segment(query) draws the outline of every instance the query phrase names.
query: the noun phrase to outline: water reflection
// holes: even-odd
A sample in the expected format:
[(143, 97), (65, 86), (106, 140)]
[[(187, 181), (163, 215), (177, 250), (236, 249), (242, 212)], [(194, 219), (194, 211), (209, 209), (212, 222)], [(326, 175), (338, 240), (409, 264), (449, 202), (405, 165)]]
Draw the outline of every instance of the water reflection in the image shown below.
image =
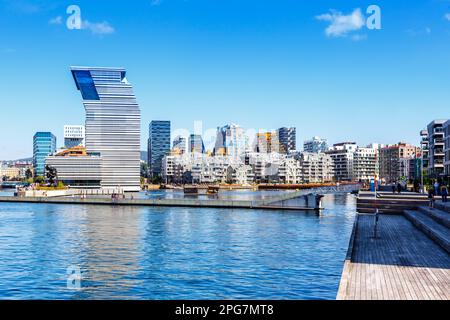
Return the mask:
[[(312, 213), (285, 211), (208, 209), (184, 208), (161, 208), (101, 206), (75, 206), (44, 204), (0, 204), (0, 254), (4, 257), (0, 262), (0, 298), (27, 299), (276, 299), (334, 299), (343, 265), (355, 212), (355, 199), (352, 195), (326, 196), (324, 203), (326, 209), (320, 217)], [(67, 290), (66, 271), (70, 265), (79, 266), (83, 272), (82, 291)]]

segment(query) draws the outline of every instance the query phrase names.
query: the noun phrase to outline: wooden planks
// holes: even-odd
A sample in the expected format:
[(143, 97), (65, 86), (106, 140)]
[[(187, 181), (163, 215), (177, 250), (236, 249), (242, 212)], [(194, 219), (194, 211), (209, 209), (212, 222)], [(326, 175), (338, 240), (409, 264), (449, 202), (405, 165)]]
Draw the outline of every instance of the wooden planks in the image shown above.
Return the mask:
[(346, 263), (337, 299), (342, 300), (450, 300), (450, 255), (409, 222), (406, 218), (400, 215), (379, 215), (378, 239), (373, 238), (374, 217), (370, 215), (359, 215), (351, 258)]

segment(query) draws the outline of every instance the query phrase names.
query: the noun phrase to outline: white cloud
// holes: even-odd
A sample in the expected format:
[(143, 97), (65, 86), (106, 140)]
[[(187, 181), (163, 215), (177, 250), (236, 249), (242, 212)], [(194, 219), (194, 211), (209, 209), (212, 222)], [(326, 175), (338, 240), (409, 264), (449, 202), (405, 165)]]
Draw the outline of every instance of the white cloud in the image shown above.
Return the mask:
[(111, 34), (115, 32), (115, 30), (109, 23), (105, 21), (100, 23), (90, 22), (87, 20), (83, 20), (80, 28), (91, 31), (91, 33), (99, 35)]
[(446, 13), (444, 16), (446, 20), (450, 21), (450, 13)]
[(49, 24), (58, 24), (56, 25), (62, 24), (63, 21), (62, 16), (58, 16), (49, 20)]
[(316, 19), (320, 21), (325, 21), (330, 23), (328, 27), (325, 30), (326, 35), (330, 37), (345, 37), (348, 33), (359, 30), (365, 25), (365, 18), (362, 13), (360, 8), (354, 10), (351, 14), (345, 15), (338, 11), (332, 10), (328, 13), (317, 16), (316, 15)]

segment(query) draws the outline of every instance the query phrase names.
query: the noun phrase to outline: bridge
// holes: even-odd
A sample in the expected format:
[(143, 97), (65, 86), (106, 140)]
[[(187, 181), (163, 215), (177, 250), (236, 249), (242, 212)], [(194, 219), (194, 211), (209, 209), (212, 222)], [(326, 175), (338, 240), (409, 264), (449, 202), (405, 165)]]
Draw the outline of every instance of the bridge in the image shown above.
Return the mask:
[(310, 210), (321, 211), (321, 198), (326, 194), (337, 194), (357, 192), (360, 188), (359, 184), (348, 185), (320, 187), (289, 192), (281, 195), (259, 200), (234, 200), (211, 198), (213, 199), (194, 199), (190, 198), (176, 199), (167, 199), (163, 198), (157, 199), (136, 199), (130, 196), (125, 198), (117, 199), (113, 199), (106, 197), (84, 197), (70, 196), (38, 197), (0, 197), (0, 202), (46, 203), (67, 204), (111, 205), (124, 206), (155, 206), (178, 207), (196, 207), (215, 208), (234, 209), (238, 208), (243, 209), (291, 210)]

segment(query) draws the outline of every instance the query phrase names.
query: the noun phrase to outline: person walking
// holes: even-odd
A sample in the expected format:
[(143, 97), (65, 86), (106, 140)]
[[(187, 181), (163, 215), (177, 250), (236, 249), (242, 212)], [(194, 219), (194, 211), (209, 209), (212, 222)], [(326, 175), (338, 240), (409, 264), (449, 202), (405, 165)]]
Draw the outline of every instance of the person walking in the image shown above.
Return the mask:
[(447, 186), (444, 185), (441, 190), (442, 200), (443, 203), (446, 203), (447, 202), (448, 192)]
[(402, 188), (402, 186), (400, 182), (398, 182), (397, 186), (397, 190), (398, 194), (401, 194)]
[(434, 186), (435, 195), (439, 195), (439, 183), (436, 179), (435, 181)]
[(435, 190), (432, 188), (431, 187), (428, 191), (429, 206), (432, 210), (434, 207), (435, 198), (434, 200), (435, 193)]
[(394, 195), (396, 191), (396, 187), (394, 183), (392, 183), (392, 191)]

